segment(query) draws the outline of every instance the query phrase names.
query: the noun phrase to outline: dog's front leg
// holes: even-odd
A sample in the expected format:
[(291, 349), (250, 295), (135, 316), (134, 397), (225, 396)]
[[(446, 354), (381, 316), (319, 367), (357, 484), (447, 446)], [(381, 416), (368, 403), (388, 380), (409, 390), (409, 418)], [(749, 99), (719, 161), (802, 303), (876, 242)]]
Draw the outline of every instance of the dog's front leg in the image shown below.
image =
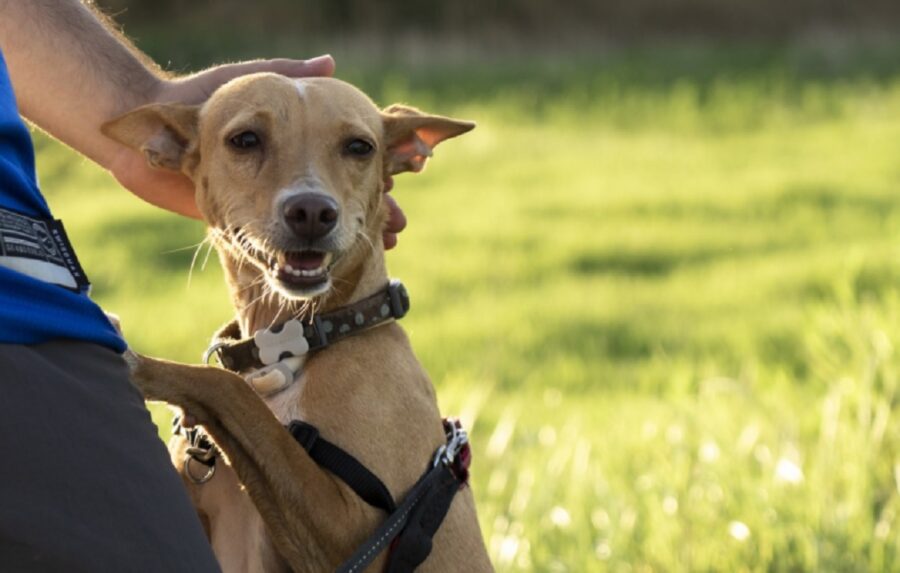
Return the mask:
[[(377, 513), (344, 492), (336, 481), (317, 466), (285, 430), (259, 396), (236, 374), (213, 367), (184, 365), (130, 353), (126, 358), (131, 369), (133, 382), (148, 399), (164, 401), (185, 409), (210, 435), (228, 459), (264, 520), (277, 550), (295, 571), (317, 571), (334, 569), (376, 523)], [(353, 535), (351, 531), (360, 531), (362, 535)]]

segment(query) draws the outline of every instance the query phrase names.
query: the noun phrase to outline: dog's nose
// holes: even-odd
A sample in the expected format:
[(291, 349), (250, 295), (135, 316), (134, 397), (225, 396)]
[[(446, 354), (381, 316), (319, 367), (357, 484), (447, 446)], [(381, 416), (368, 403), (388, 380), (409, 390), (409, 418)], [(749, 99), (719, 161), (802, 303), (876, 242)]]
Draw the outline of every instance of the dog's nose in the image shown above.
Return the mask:
[(284, 205), (284, 216), (287, 224), (294, 234), (301, 238), (312, 240), (318, 239), (325, 236), (336, 226), (338, 218), (338, 206), (335, 200), (326, 195), (317, 193), (307, 193), (288, 199)]

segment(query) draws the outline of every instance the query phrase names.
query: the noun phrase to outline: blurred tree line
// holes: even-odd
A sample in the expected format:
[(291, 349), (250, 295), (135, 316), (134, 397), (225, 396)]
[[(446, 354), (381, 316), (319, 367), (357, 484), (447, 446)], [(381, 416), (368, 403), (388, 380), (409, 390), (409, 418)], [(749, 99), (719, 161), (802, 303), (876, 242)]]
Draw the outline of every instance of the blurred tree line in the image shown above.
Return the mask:
[[(205, 26), (226, 23), (251, 30), (272, 33), (290, 33), (311, 37), (340, 35), (386, 37), (410, 32), (465, 37), (493, 34), (512, 36), (528, 42), (553, 39), (568, 34), (593, 35), (615, 41), (633, 41), (648, 37), (691, 36), (741, 38), (780, 38), (816, 29), (864, 31), (869, 30), (889, 31), (900, 27), (900, 0), (456, 0), (449, 2), (425, 2), (413, 0), (207, 0), (95, 0), (128, 28), (157, 28), (175, 25)], [(239, 30), (218, 29), (225, 35)]]

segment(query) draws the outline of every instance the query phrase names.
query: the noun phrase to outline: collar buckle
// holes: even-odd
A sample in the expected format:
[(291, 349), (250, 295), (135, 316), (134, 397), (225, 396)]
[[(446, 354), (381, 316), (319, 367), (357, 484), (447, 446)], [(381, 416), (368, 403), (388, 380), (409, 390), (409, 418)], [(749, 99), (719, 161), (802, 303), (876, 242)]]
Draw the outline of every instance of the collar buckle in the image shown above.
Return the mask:
[(388, 293), (390, 302), (391, 312), (394, 319), (401, 319), (406, 315), (410, 307), (410, 301), (408, 293), (404, 285), (398, 280), (392, 279), (388, 287)]

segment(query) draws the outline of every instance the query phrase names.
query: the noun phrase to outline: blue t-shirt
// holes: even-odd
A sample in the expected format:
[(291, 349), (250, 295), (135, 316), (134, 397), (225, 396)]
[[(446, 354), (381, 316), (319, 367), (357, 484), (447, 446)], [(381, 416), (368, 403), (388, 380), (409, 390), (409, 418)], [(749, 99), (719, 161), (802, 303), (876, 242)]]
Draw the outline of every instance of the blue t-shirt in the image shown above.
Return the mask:
[[(61, 339), (74, 339), (97, 343), (121, 352), (125, 350), (126, 345), (99, 307), (87, 295), (36, 279), (0, 265), (0, 343), (32, 344)], [(51, 218), (50, 210), (38, 187), (35, 169), (34, 152), (29, 132), (20, 117), (5, 61), (0, 52), (0, 208), (39, 218)]]

